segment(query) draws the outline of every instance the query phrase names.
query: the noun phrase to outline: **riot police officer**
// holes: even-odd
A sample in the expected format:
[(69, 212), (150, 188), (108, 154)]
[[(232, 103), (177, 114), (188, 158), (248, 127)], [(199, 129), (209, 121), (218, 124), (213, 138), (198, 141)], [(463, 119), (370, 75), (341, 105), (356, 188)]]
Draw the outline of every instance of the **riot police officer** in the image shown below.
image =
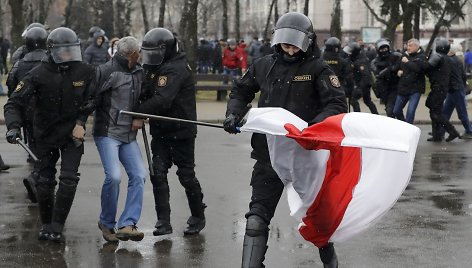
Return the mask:
[[(23, 58), (16, 62), (10, 71), (7, 78), (8, 96), (10, 96), (21, 80), (25, 77), (27, 73), (40, 63), (46, 56), (46, 41), (48, 34), (42, 27), (34, 27), (26, 32), (25, 39), (25, 46), (27, 51), (29, 51)], [(31, 104), (26, 106), (23, 112), (25, 121), (24, 122), (24, 131), (26, 140), (29, 147), (33, 149), (35, 145), (33, 133), (33, 127), (34, 101), (32, 101)], [(33, 203), (37, 202), (35, 185), (37, 178), (37, 172), (33, 171), (28, 177), (23, 180), (23, 182), (27, 190), (29, 198)], [(28, 161), (32, 162), (31, 156), (28, 156)]]
[[(394, 109), (397, 94), (397, 90), (399, 79), (397, 73), (400, 67), (401, 61), (401, 54), (395, 52), (391, 53), (391, 46), (389, 41), (385, 39), (379, 39), (375, 45), (377, 52), (377, 56), (371, 61), (371, 69), (376, 78), (375, 85), (378, 94), (385, 105), (386, 115), (390, 117), (395, 117), (393, 113), (393, 107)], [(400, 118), (398, 119), (404, 120), (404, 118)]]
[[(260, 90), (259, 107), (281, 107), (286, 109), (311, 124), (317, 123), (329, 116), (347, 112), (347, 107), (344, 91), (336, 75), (320, 57), (321, 53), (316, 43), (316, 38), (310, 18), (300, 13), (292, 12), (280, 17), (276, 24), (271, 46), (275, 47), (275, 53), (258, 59), (249, 68), (246, 74), (237, 81), (230, 94), (224, 124), (225, 130), (230, 133), (238, 133), (237, 126), (242, 112), (248, 103), (254, 99), (256, 93)], [(251, 178), (252, 194), (249, 211), (246, 215), (247, 220), (243, 246), (242, 267), (263, 267), (263, 262), (266, 251), (269, 231), (269, 225), (283, 191), (284, 185), (272, 167), (269, 156), (267, 143), (265, 135), (253, 133), (251, 143), (253, 150), (250, 156), (256, 160)], [(320, 257), (325, 267), (337, 267), (337, 259), (332, 242), (319, 248)]]
[(449, 51), (450, 45), (447, 39), (438, 39), (436, 42), (435, 52), (432, 53), (428, 60), (428, 68), (427, 75), (430, 81), (431, 89), (426, 101), (426, 105), (430, 110), (430, 116), (432, 124), (432, 137), (427, 139), (428, 141), (437, 142), (442, 141), (441, 128), (442, 127), (450, 134), (446, 139), (447, 142), (451, 141), (460, 136), (456, 129), (449, 121), (442, 112), (443, 108), (443, 104), (449, 89), (450, 76), (451, 72), (451, 62), (448, 58), (447, 54)]
[[(168, 170), (174, 163), (177, 167), (177, 175), (181, 184), (185, 189), (191, 214), (187, 222), (188, 225), (184, 231), (185, 236), (197, 234), (205, 227), (205, 217), (204, 210), (206, 206), (203, 202), (203, 193), (199, 182), (195, 175), (195, 159), (194, 154), (197, 129), (195, 125), (161, 121), (151, 121), (150, 126), (152, 138), (151, 146), (153, 155), (153, 167), (155, 176), (151, 176), (157, 218), (156, 229), (152, 232), (156, 236), (168, 234), (173, 232), (170, 220), (169, 187), (167, 177)], [(146, 33), (143, 39), (141, 50), (142, 61), (145, 74), (143, 86), (149, 97), (137, 108), (138, 112), (191, 120), (196, 120), (196, 107), (195, 88), (190, 67), (187, 62), (185, 54), (180, 52), (177, 40), (170, 30), (163, 28), (155, 28)]]
[[(47, 38), (48, 57), (39, 65), (28, 73), (18, 84), (4, 108), (6, 124), (8, 129), (6, 137), (9, 143), (16, 143), (17, 139), (21, 139), (20, 128), (26, 123), (22, 112), (33, 98), (35, 105), (33, 128), (33, 134), (37, 145), (32, 149), (40, 161), (36, 162), (34, 168), (38, 173), (39, 177), (36, 184), (39, 209), (42, 226), (38, 236), (38, 240), (47, 240), (57, 242), (64, 242), (63, 228), (73, 202), (79, 178), (78, 168), (84, 151), (83, 140), (85, 133), (85, 122), (92, 111), (89, 104), (92, 92), (92, 82), (94, 78), (94, 71), (92, 67), (82, 62), (79, 40), (75, 32), (68, 28), (61, 27), (52, 31)], [(59, 184), (56, 194), (54, 189), (57, 183), (55, 179), (57, 161), (61, 156), (61, 167), (59, 177)]]
[[(26, 46), (27, 45), (22, 45), (13, 53), (11, 57), (11, 61), (13, 65), (19, 60), (21, 59), (29, 52)], [(26, 36), (27, 32), (31, 29), (35, 27), (39, 27), (44, 29), (47, 30), (47, 27), (41, 23), (35, 22), (27, 26), (27, 27), (23, 32), (21, 35), (24, 39)]]
[(340, 56), (341, 50), (341, 43), (339, 39), (335, 37), (331, 37), (326, 40), (325, 45), (325, 49), (322, 56), (324, 60), (332, 69), (338, 77), (341, 83), (344, 87), (345, 93), (348, 100), (349, 106), (353, 107), (354, 112), (360, 112), (360, 109), (358, 101), (359, 96), (355, 93), (355, 86), (353, 78), (352, 65), (348, 60)]
[(375, 105), (372, 101), (370, 91), (372, 84), (372, 79), (369, 60), (368, 59), (363, 52), (361, 46), (356, 43), (350, 43), (347, 51), (345, 51), (349, 56), (350, 59), (353, 64), (353, 68), (354, 78), (355, 83), (361, 92), (364, 103), (368, 106), (369, 110), (374, 114), (379, 114)]

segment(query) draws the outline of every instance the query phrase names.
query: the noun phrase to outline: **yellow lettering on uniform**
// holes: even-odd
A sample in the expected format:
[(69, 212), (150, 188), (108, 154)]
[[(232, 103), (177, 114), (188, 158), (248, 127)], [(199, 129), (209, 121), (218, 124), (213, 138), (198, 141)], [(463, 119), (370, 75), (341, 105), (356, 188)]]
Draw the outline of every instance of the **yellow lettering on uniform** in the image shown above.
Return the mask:
[(74, 81), (73, 84), (74, 87), (80, 87), (84, 86), (85, 82), (86, 81)]
[(295, 76), (293, 79), (293, 81), (297, 82), (298, 81), (308, 81), (312, 80), (311, 75), (301, 75), (299, 76)]

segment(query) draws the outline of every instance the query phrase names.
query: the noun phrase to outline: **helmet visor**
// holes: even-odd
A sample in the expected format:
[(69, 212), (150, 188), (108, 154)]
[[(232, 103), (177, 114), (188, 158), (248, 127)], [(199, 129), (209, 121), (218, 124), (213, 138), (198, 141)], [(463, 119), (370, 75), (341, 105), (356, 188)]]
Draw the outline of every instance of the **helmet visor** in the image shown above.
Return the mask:
[(295, 46), (299, 48), (304, 52), (306, 52), (310, 44), (309, 39), (306, 33), (303, 32), (292, 28), (279, 28), (281, 29), (276, 29), (273, 36), (271, 46), (274, 46), (278, 44), (284, 43), (289, 44)]
[(151, 49), (147, 49), (143, 48), (142, 47), (140, 55), (141, 53), (142, 64), (149, 65), (161, 65), (165, 57), (165, 48)]
[(55, 63), (62, 63), (67, 62), (82, 61), (82, 56), (80, 46), (74, 45), (72, 46), (57, 46), (50, 49), (50, 52), (53, 59)]

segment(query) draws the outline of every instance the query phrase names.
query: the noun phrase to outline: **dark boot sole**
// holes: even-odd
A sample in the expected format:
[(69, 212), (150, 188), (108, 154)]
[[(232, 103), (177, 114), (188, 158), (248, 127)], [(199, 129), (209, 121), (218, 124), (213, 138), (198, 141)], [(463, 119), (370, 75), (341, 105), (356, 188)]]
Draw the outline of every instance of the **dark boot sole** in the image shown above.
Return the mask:
[(154, 230), (153, 233), (154, 236), (159, 236), (171, 234), (173, 233), (173, 232), (172, 228), (171, 230), (167, 230), (161, 231)]
[(119, 240), (124, 241), (132, 240), (133, 241), (139, 241), (143, 240), (144, 236), (145, 235), (141, 236), (140, 235), (136, 236), (133, 236), (125, 234), (118, 234), (117, 232), (116, 236)]
[(32, 186), (27, 178), (25, 178), (24, 180), (23, 178), (23, 183), (26, 189), (28, 194), (28, 198), (30, 199), (32, 203), (36, 203), (38, 202), (34, 191), (33, 188), (35, 186)]

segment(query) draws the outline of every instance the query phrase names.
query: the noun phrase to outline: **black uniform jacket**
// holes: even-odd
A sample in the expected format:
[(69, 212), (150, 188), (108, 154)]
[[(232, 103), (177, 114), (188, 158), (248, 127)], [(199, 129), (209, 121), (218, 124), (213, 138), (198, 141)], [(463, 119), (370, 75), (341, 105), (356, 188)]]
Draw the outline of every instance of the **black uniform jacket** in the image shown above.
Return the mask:
[[(196, 101), (194, 80), (189, 66), (184, 53), (179, 53), (172, 58), (166, 61), (155, 70), (149, 70), (145, 65), (145, 78), (143, 82), (143, 86), (144, 94), (148, 96), (137, 109), (136, 112), (190, 120), (196, 120)], [(197, 132), (196, 124), (169, 122), (157, 120), (150, 120), (151, 131), (151, 135), (157, 137), (173, 139), (183, 139), (195, 137)]]
[[(293, 113), (310, 124), (317, 123), (330, 116), (347, 112), (346, 100), (343, 87), (334, 73), (320, 57), (320, 52), (308, 53), (301, 61), (290, 63), (285, 62), (279, 54), (268, 55), (258, 59), (249, 68), (246, 74), (236, 82), (230, 94), (226, 114), (239, 114), (254, 98), (256, 93), (260, 91), (259, 107), (281, 107)], [(251, 142), (253, 149), (252, 158), (262, 161), (270, 162), (265, 134), (253, 134)]]
[(55, 145), (60, 145), (71, 138), (72, 131), (76, 123), (84, 125), (91, 111), (88, 106), (93, 90), (94, 70), (92, 66), (81, 62), (70, 62), (68, 70), (60, 69), (57, 64), (48, 62), (43, 62), (28, 73), (23, 80), (19, 82), (7, 103), (5, 104), (4, 109), (6, 124), (8, 129), (19, 128), (23, 125), (24, 121), (21, 112), (33, 97), (35, 102), (35, 107), (33, 123), (35, 141)]

